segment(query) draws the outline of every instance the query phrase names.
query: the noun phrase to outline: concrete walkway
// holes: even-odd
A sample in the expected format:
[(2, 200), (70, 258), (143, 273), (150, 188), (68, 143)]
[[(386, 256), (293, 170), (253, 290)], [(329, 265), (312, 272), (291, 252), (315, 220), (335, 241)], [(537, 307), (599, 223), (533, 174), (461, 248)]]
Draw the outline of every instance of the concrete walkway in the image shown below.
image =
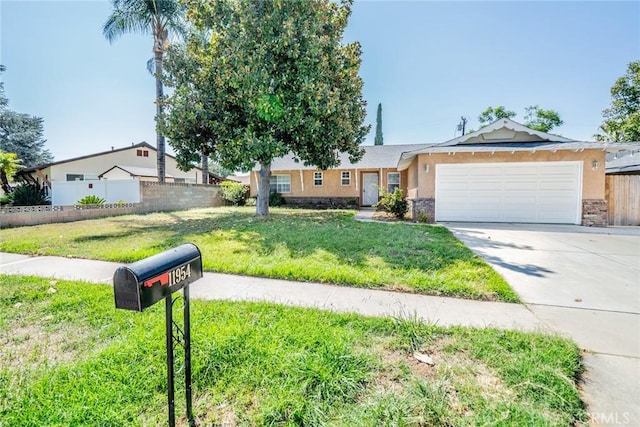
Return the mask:
[(599, 425), (622, 424), (640, 426), (640, 228), (594, 228), (560, 225), (506, 224), (474, 224), (452, 223), (445, 224), (458, 238), (489, 263), (506, 279), (535, 317), (557, 333), (572, 338), (584, 351), (584, 362), (587, 369), (584, 376), (583, 393), (593, 423)]
[[(609, 254), (607, 260), (626, 264), (630, 271), (618, 274), (625, 274), (623, 283), (618, 288), (622, 301), (607, 297), (598, 303), (598, 286), (592, 293), (579, 286), (583, 279), (572, 282), (560, 263), (552, 265), (550, 259), (563, 260), (561, 249), (572, 253), (569, 258), (580, 265), (593, 264), (598, 256), (560, 235), (535, 239), (533, 235), (509, 235), (513, 230), (503, 227), (502, 233), (486, 226), (476, 227), (457, 224), (448, 226), (457, 236), (496, 268), (523, 298), (525, 305), (477, 301), (401, 293), (212, 273), (205, 273), (203, 278), (191, 285), (191, 297), (216, 300), (255, 300), (379, 316), (416, 316), (442, 326), (457, 325), (480, 327), (488, 326), (516, 330), (558, 333), (573, 339), (585, 350), (586, 380), (582, 390), (594, 425), (617, 424), (640, 425), (640, 352), (638, 348), (640, 315), (634, 307), (639, 275), (634, 259), (622, 254)], [(0, 274), (30, 275), (111, 284), (114, 270), (122, 264), (60, 257), (37, 257), (0, 253)], [(633, 251), (636, 240), (623, 240), (608, 243), (607, 249), (619, 248), (622, 241)], [(362, 221), (372, 221), (373, 210), (360, 212), (355, 218)], [(595, 231), (578, 227), (569, 231), (584, 233)], [(615, 275), (604, 282), (610, 287), (617, 281)], [(566, 298), (561, 304), (551, 300), (554, 295)], [(536, 252), (547, 256), (543, 259), (535, 259)], [(602, 279), (596, 277), (594, 284), (601, 284)], [(582, 237), (582, 244), (593, 239)], [(558, 229), (545, 232), (560, 233)]]
[[(205, 272), (204, 277), (191, 285), (191, 296), (195, 298), (219, 300), (268, 301), (288, 305), (327, 309), (339, 312), (351, 312), (374, 316), (416, 316), (442, 326), (455, 325), (464, 325), (482, 327), (488, 326), (529, 331), (541, 331), (549, 329), (524, 306), (517, 304), (478, 301), (336, 286), (316, 283), (297, 282)], [(72, 280), (80, 280), (96, 283), (112, 284), (114, 270), (123, 264), (99, 261), (49, 256), (39, 257), (4, 253), (0, 253), (0, 274), (31, 275)]]

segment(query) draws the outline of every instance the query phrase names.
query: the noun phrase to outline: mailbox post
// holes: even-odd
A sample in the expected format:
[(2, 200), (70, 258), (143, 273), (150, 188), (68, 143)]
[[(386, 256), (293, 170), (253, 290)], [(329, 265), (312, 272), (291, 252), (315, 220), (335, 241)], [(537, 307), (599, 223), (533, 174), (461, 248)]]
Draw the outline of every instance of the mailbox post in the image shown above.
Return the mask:
[[(195, 426), (192, 411), (191, 367), (190, 334), (189, 284), (202, 277), (202, 260), (200, 250), (194, 244), (185, 244), (128, 265), (120, 267), (114, 272), (114, 295), (116, 308), (131, 310), (140, 312), (165, 298), (167, 369), (168, 401), (168, 417), (170, 426), (175, 427), (174, 371), (174, 344), (180, 345), (184, 348), (185, 388), (187, 418), (190, 426)], [(183, 330), (173, 320), (173, 307), (174, 301), (172, 294), (182, 289), (184, 302), (183, 315)]]

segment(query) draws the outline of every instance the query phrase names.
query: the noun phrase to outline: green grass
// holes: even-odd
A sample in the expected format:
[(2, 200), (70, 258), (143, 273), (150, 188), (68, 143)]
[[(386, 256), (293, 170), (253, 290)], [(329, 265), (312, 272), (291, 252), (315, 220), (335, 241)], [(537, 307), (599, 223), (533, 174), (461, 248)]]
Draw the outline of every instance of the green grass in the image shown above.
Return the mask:
[[(580, 351), (571, 341), (555, 337), (491, 329), (444, 328), (422, 323), (409, 315), (389, 320), (263, 303), (192, 301), (192, 326), (194, 410), (198, 425), (281, 426), (433, 426), (522, 425), (567, 426), (587, 420), (575, 382), (581, 372)], [(166, 391), (164, 345), (164, 304), (157, 304), (143, 313), (115, 310), (111, 286), (16, 276), (0, 276), (0, 426), (136, 426), (163, 425), (166, 421)], [(415, 349), (431, 354), (435, 366), (419, 363), (410, 356)], [(184, 415), (182, 384), (178, 376), (177, 417)]]
[(518, 296), (498, 274), (443, 227), (394, 223), (363, 223), (352, 220), (353, 211), (324, 211), (273, 209), (268, 219), (256, 218), (252, 208), (214, 208), (179, 212), (124, 216), (70, 223), (44, 225), (0, 230), (0, 251), (41, 255), (57, 255), (125, 262), (135, 261), (186, 242), (194, 242), (203, 253), (204, 269), (211, 271), (303, 281), (314, 281), (361, 287), (390, 289), (429, 294), (517, 302)]

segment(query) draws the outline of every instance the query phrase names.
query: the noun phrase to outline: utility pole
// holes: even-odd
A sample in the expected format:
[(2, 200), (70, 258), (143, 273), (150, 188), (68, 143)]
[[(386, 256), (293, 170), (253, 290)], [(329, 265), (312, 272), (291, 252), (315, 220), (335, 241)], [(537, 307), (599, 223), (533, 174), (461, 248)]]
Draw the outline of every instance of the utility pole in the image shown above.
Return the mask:
[(465, 131), (467, 120), (464, 116), (461, 116), (461, 121), (459, 125), (458, 123), (458, 128), (459, 132), (461, 130), (463, 136), (465, 133)]

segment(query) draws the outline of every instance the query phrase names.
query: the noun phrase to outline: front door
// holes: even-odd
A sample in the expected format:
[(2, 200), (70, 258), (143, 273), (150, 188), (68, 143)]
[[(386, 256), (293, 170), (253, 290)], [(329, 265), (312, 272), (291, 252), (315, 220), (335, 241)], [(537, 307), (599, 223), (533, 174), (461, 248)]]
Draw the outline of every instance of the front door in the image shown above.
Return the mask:
[(378, 202), (379, 193), (378, 186), (378, 173), (363, 173), (362, 198), (362, 202), (363, 206), (371, 206)]

